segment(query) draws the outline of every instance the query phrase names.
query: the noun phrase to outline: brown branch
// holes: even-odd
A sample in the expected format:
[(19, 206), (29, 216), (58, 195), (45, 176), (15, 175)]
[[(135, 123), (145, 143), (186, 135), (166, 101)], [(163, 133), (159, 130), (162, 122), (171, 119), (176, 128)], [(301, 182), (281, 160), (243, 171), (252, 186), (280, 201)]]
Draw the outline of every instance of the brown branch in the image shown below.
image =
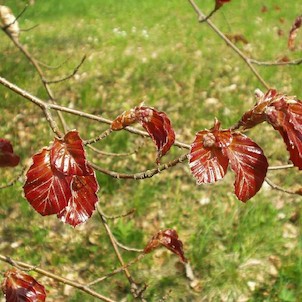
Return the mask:
[(259, 65), (262, 66), (278, 66), (295, 65), (300, 65), (302, 62), (302, 58), (300, 58), (298, 59), (286, 62), (271, 61), (264, 62), (266, 61), (258, 61), (253, 59), (249, 59), (249, 61), (253, 64)]
[(108, 170), (101, 167), (93, 163), (89, 164), (96, 170), (115, 178), (120, 179), (131, 179), (135, 180), (142, 179), (150, 178), (159, 173), (172, 167), (177, 165), (177, 164), (181, 163), (187, 159), (188, 155), (189, 154), (186, 154), (182, 155), (178, 158), (166, 164), (162, 164), (156, 168), (141, 172), (133, 174), (120, 173), (113, 171)]
[(23, 9), (17, 16), (18, 17), (15, 17), (14, 21), (9, 24), (7, 24), (3, 27), (1, 28), (6, 32), (7, 29), (12, 25), (24, 14), (28, 7), (28, 4), (26, 4)]
[(114, 215), (110, 216), (103, 213), (103, 215), (106, 219), (111, 220), (122, 218), (126, 217), (134, 213), (135, 213), (136, 210), (135, 209), (131, 209), (131, 210), (125, 213), (117, 215)]
[[(16, 85), (10, 82), (4, 78), (0, 76), (0, 84), (1, 84), (17, 94), (30, 101), (36, 105), (43, 109), (44, 107), (49, 109), (56, 110), (64, 112), (78, 116), (96, 121), (102, 123), (106, 124), (111, 125), (112, 121), (103, 117), (91, 114), (78, 110), (73, 109), (55, 104), (43, 101), (37, 97), (24, 90), (20, 88)], [(133, 127), (127, 127), (123, 129), (131, 133), (139, 135), (143, 137), (149, 137), (149, 134), (145, 131), (143, 131)], [(190, 145), (188, 144), (177, 141), (175, 141), (174, 145), (185, 149), (190, 149)]]
[(273, 170), (271, 171), (276, 170), (280, 170), (285, 169), (294, 168), (294, 165), (292, 164), (288, 164), (286, 165), (272, 166), (268, 167), (268, 170)]
[(140, 261), (146, 254), (140, 254), (139, 256), (132, 260), (127, 264), (119, 268), (118, 268), (111, 272), (87, 284), (89, 287), (101, 282), (116, 274), (121, 272), (126, 268), (127, 268)]
[(110, 128), (106, 130), (97, 137), (95, 138), (84, 141), (84, 145), (85, 145), (93, 144), (107, 137), (112, 131), (112, 129)]
[(53, 84), (62, 82), (71, 78), (75, 76), (79, 69), (82, 65), (86, 59), (86, 55), (84, 55), (80, 62), (76, 67), (71, 74), (60, 79), (54, 80), (45, 80), (43, 81), (47, 84)]
[(284, 193), (295, 195), (300, 195), (297, 192), (285, 189), (275, 184), (269, 179), (266, 176), (265, 181), (272, 189), (280, 191)]
[(7, 183), (2, 185), (0, 185), (0, 189), (2, 189), (7, 188), (12, 186), (22, 177), (24, 173), (27, 168), (27, 166), (24, 166), (20, 172), (14, 179)]
[(113, 235), (104, 215), (99, 205), (97, 205), (97, 210), (101, 219), (103, 225), (110, 240), (112, 246), (117, 257), (119, 261), (131, 287), (131, 292), (135, 298), (140, 298), (143, 302), (144, 300), (142, 296), (143, 293), (134, 280), (131, 275), (128, 269), (127, 268), (125, 263), (120, 252), (119, 251), (114, 235)]
[[(213, 23), (208, 19), (204, 21), (208, 24), (208, 25), (219, 37), (225, 41), (227, 45), (231, 47), (233, 51), (237, 53), (250, 69), (266, 89), (270, 89), (270, 85), (266, 83), (266, 82), (261, 76), (252, 64), (250, 59), (229, 39), (218, 29), (214, 23)], [(197, 13), (199, 22), (203, 21), (206, 17), (201, 11), (197, 5), (194, 1), (195, 0), (188, 0), (191, 5), (195, 11)]]
[(14, 260), (9, 257), (2, 255), (0, 255), (0, 260), (9, 264), (16, 267), (31, 270), (48, 277), (61, 283), (69, 285), (80, 290), (89, 294), (90, 295), (103, 301), (110, 302), (115, 302), (115, 301), (107, 297), (102, 295), (91, 289), (86, 285), (73, 280), (68, 279), (45, 270), (26, 263)]

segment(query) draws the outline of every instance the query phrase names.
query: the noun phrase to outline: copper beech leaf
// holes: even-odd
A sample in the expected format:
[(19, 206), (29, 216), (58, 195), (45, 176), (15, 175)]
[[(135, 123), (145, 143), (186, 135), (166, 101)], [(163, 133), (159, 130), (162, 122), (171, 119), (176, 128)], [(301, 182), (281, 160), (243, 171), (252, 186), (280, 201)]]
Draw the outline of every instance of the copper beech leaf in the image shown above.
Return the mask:
[(263, 153), (262, 149), (254, 142), (244, 135), (227, 129), (220, 129), (220, 124), (216, 119), (214, 126), (211, 130), (201, 131), (197, 133), (195, 140), (191, 146), (191, 150), (189, 156), (189, 164), (191, 169), (192, 175), (196, 178), (197, 184), (208, 183), (213, 183), (221, 179), (225, 176), (229, 162), (236, 175), (235, 182), (235, 193), (238, 199), (245, 202), (256, 194), (261, 187), (267, 171), (268, 165), (266, 158)]
[(295, 48), (295, 40), (298, 32), (302, 25), (302, 14), (295, 19), (295, 20), (289, 33), (288, 42), (288, 47), (290, 50), (294, 50)]
[(221, 148), (230, 144), (231, 140), (231, 133), (229, 130), (223, 131), (219, 130), (220, 124), (216, 119), (215, 124), (211, 130), (207, 130), (201, 131), (196, 134), (195, 140), (192, 144), (189, 156), (189, 165), (191, 169), (192, 174), (196, 179), (197, 184), (208, 183), (213, 183), (223, 178), (227, 171), (229, 160), (222, 152)]
[(65, 175), (89, 175), (83, 144), (82, 140), (79, 136), (78, 132), (74, 130), (67, 133), (62, 140), (55, 138), (54, 142), (51, 148), (51, 165), (57, 170)]
[(15, 154), (14, 153), (12, 145), (8, 140), (1, 138), (0, 139), (0, 167), (14, 167), (18, 165), (20, 160), (19, 156)]
[(13, 268), (5, 272), (5, 278), (2, 284), (2, 290), (5, 296), (7, 302), (44, 302), (46, 298), (46, 292), (44, 286), (39, 283), (32, 277), (24, 272), (16, 269), (17, 268)]
[(41, 152), (33, 156), (33, 162), (26, 175), (27, 179), (23, 188), (26, 198), (35, 210), (44, 216), (49, 215), (56, 214), (66, 207), (71, 196), (70, 183), (70, 179), (66, 178), (63, 174), (51, 167), (50, 160), (50, 150), (44, 147)]
[(149, 253), (160, 246), (164, 246), (175, 254), (179, 256), (180, 260), (183, 262), (187, 262), (187, 260), (184, 255), (183, 247), (183, 243), (182, 242), (178, 237), (178, 236), (177, 232), (173, 229), (168, 229), (161, 231), (161, 230), (151, 238), (151, 239), (146, 246), (144, 250), (144, 253)]
[(166, 154), (174, 143), (175, 141), (175, 133), (172, 127), (171, 122), (168, 117), (164, 112), (160, 112), (155, 109), (151, 107), (144, 106), (140, 106), (123, 113), (114, 120), (111, 125), (111, 130), (120, 130), (136, 122), (138, 122), (143, 126), (150, 136), (154, 142), (157, 148), (157, 163), (160, 163), (160, 158)]
[(94, 171), (89, 165), (86, 159), (82, 141), (76, 131), (71, 131), (65, 135), (63, 140), (56, 139), (50, 148), (45, 148), (40, 152), (33, 156), (33, 163), (26, 174), (27, 178), (23, 188), (26, 198), (36, 211), (42, 215), (48, 215), (57, 214), (58, 218), (74, 227), (90, 218), (94, 210), (98, 199), (96, 194), (98, 190), (98, 185)]
[(267, 160), (263, 153), (262, 149), (254, 142), (246, 136), (240, 133), (232, 133), (232, 141), (230, 145), (226, 148), (222, 148), (223, 151), (229, 159), (232, 170), (236, 173), (235, 184), (235, 193), (238, 199), (245, 202), (255, 195), (260, 189), (262, 185), (265, 178), (267, 172), (268, 164)]
[(215, 0), (215, 6), (216, 4), (215, 9), (218, 9), (223, 5), (231, 1), (232, 0)]

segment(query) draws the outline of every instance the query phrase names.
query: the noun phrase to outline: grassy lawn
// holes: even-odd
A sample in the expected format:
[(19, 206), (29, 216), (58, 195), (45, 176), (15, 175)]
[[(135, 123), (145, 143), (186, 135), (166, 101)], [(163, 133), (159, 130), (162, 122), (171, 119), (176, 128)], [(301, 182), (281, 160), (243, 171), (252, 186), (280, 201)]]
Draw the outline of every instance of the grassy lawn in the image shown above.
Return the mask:
[[(254, 91), (257, 87), (265, 90), (244, 62), (205, 24), (198, 24), (196, 15), (188, 1), (82, 0), (37, 0), (18, 21), (24, 30), (38, 24), (33, 30), (21, 33), (20, 40), (38, 61), (51, 66), (63, 65), (57, 69), (43, 68), (48, 79), (55, 79), (69, 75), (85, 54), (87, 59), (74, 78), (51, 86), (59, 104), (112, 119), (125, 110), (136, 106), (142, 102), (167, 113), (171, 120), (179, 141), (191, 143), (197, 131), (212, 127), (215, 116), (221, 121), (223, 129), (230, 127), (255, 103)], [(167, 301), (272, 301), (296, 302), (302, 295), (301, 197), (276, 191), (265, 185), (256, 196), (245, 204), (238, 201), (233, 193), (234, 176), (230, 171), (223, 181), (209, 186), (196, 186), (185, 162), (144, 181), (118, 180), (97, 172), (100, 188), (99, 203), (107, 215), (122, 214), (135, 207), (135, 213), (131, 216), (109, 221), (115, 236), (122, 243), (132, 247), (143, 248), (153, 234), (160, 229), (173, 228), (177, 229), (196, 278), (196, 283), (188, 280), (183, 266), (174, 255), (162, 249), (157, 250), (129, 269), (135, 280), (148, 285), (145, 295), (146, 301), (158, 301), (167, 295)], [(119, 266), (97, 213), (87, 223), (74, 229), (62, 223), (54, 216), (40, 217), (22, 196), (22, 179), (15, 186), (0, 191), (0, 253), (53, 271), (66, 277), (88, 283)], [(301, 57), (301, 48), (293, 53), (287, 49), (287, 36), (293, 21), (302, 11), (298, 1), (267, 0), (263, 8), (263, 1), (241, 1), (228, 2), (211, 20), (225, 33), (244, 36), (248, 43), (237, 42), (237, 46), (248, 55), (260, 61), (272, 61), (285, 57), (292, 59)], [(0, 93), (1, 126), (0, 137), (10, 139), (23, 164), (34, 154), (53, 139), (53, 135), (40, 109), (1, 86)], [(101, 166), (114, 171), (134, 173), (153, 168), (156, 155), (153, 143), (126, 132), (113, 134), (95, 146), (104, 151), (117, 153), (134, 151), (138, 145), (142, 145), (137, 154), (126, 157), (99, 156), (87, 149), (89, 159)], [(0, 75), (42, 99), (47, 99), (37, 73), (4, 33), (0, 32)], [(301, 84), (301, 66), (260, 67), (259, 72), (269, 85), (287, 94), (302, 97)], [(284, 143), (270, 126), (261, 125), (247, 134), (263, 148), (271, 166), (287, 163), (288, 157)], [(45, 277), (34, 275), (46, 286), (48, 293), (47, 301), (95, 301), (89, 296), (79, 291), (65, 287)], [(133, 301), (126, 278), (119, 274), (95, 286), (95, 290), (118, 301)], [(64, 114), (70, 129), (78, 129), (83, 139), (93, 138), (106, 129), (106, 125)], [(277, 184), (292, 189), (301, 188), (300, 173), (295, 169), (271, 172), (267, 175)], [(16, 15), (23, 9), (25, 1), (0, 0), (0, 5), (10, 6)], [(0, 183), (4, 183), (13, 178), (22, 167), (1, 170)], [(162, 161), (167, 162), (185, 152), (174, 147)], [(204, 13), (211, 11), (214, 1), (197, 1)], [(132, 252), (122, 252), (127, 263), (137, 256)], [(0, 261), (1, 273), (10, 267)], [(297, 44), (301, 46), (301, 33), (297, 33)]]

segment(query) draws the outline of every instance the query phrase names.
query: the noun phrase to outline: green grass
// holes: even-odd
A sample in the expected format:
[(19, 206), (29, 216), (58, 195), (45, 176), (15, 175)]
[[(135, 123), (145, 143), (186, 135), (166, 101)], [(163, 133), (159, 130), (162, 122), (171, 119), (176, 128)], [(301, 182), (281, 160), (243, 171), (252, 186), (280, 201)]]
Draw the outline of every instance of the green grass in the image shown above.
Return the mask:
[[(240, 58), (204, 24), (198, 24), (195, 14), (187, 1), (137, 1), (133, 0), (115, 1), (106, 0), (72, 1), (37, 0), (35, 6), (30, 6), (19, 21), (23, 29), (39, 24), (34, 30), (22, 33), (20, 40), (40, 62), (55, 66), (69, 59), (60, 69), (44, 70), (49, 79), (60, 78), (70, 73), (86, 53), (87, 57), (76, 78), (51, 86), (59, 103), (112, 119), (125, 110), (137, 105), (142, 101), (167, 113), (171, 119), (179, 140), (189, 143), (193, 141), (196, 131), (211, 127), (216, 116), (226, 129), (236, 122), (255, 101), (253, 95), (254, 89), (263, 87)], [(144, 181), (118, 180), (97, 172), (100, 189), (100, 205), (108, 215), (122, 214), (135, 207), (135, 215), (109, 222), (116, 237), (126, 245), (142, 249), (156, 230), (175, 227), (183, 241), (186, 253), (198, 282), (192, 287), (176, 257), (170, 253), (161, 249), (149, 255), (129, 269), (136, 281), (148, 284), (145, 296), (148, 301), (158, 301), (166, 295), (168, 301), (242, 301), (244, 297), (249, 301), (298, 301), (302, 294), (302, 257), (299, 239), (300, 219), (293, 219), (294, 214), (301, 214), (301, 198), (264, 188), (246, 204), (241, 203), (232, 195), (234, 176), (230, 171), (225, 180), (214, 185), (197, 187), (189, 172), (189, 168), (184, 163)], [(0, 253), (28, 262), (84, 282), (89, 282), (119, 266), (104, 230), (96, 213), (86, 224), (75, 229), (61, 223), (54, 216), (42, 217), (33, 210), (22, 196), (22, 180), (13, 187), (0, 191), (0, 205), (1, 233)], [(244, 1), (231, 1), (213, 16), (213, 21), (224, 33), (244, 35), (250, 44), (236, 46), (255, 59), (269, 61), (285, 56), (299, 58), (299, 51), (291, 52), (287, 49), (287, 34), (300, 9), (298, 1), (266, 0), (267, 13), (261, 13), (263, 1), (257, 0), (252, 3)], [(0, 136), (11, 140), (23, 163), (54, 138), (40, 109), (0, 86), (1, 121)], [(0, 47), (0, 75), (45, 100), (46, 95), (33, 68), (2, 33)], [(122, 172), (141, 172), (154, 167), (155, 151), (152, 141), (146, 140), (138, 154), (124, 158), (100, 157), (88, 150), (88, 157), (103, 167)], [(259, 72), (270, 85), (285, 93), (301, 96), (301, 67), (258, 67)], [(271, 127), (260, 125), (248, 134), (264, 149), (271, 165), (285, 163), (288, 159), (284, 144)], [(126, 132), (114, 133), (95, 146), (109, 152), (131, 152), (142, 143), (141, 139)], [(94, 287), (97, 291), (119, 301), (133, 301), (126, 278), (119, 274)], [(47, 301), (95, 301), (86, 294), (73, 290), (66, 297), (63, 286), (44, 278), (38, 277), (46, 286), (49, 293)], [(78, 129), (83, 139), (95, 137), (107, 127), (103, 125), (65, 114), (69, 127)], [(279, 185), (295, 189), (300, 187), (298, 171), (292, 169), (287, 171), (269, 172), (270, 178)], [(21, 168), (1, 170), (0, 182), (4, 183), (15, 176)], [(24, 2), (8, 0), (0, 3), (11, 7), (16, 14), (23, 9)], [(198, 1), (203, 12), (210, 12), (214, 1)], [(162, 161), (177, 157), (182, 151), (175, 148)], [(133, 259), (136, 254), (123, 252), (126, 261)], [(9, 266), (0, 262), (0, 271), (5, 271)], [(300, 32), (297, 37), (297, 44), (301, 43)], [(288, 236), (288, 229), (297, 231)]]

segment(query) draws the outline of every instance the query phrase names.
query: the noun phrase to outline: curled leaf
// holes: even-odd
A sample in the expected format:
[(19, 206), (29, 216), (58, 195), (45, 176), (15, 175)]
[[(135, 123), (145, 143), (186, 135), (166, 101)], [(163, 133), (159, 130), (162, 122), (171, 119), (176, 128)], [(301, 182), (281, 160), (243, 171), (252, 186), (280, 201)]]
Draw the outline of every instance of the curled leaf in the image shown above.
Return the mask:
[(44, 302), (46, 298), (46, 292), (44, 286), (39, 283), (32, 277), (24, 272), (20, 271), (15, 268), (13, 268), (5, 272), (5, 277), (4, 281), (2, 285), (2, 289), (5, 296), (7, 302)]
[(140, 106), (125, 112), (119, 116), (112, 122), (111, 127), (112, 130), (120, 130), (136, 122), (138, 122), (143, 126), (150, 136), (156, 145), (158, 154), (157, 155), (157, 163), (160, 163), (160, 158), (166, 154), (174, 143), (175, 141), (175, 133), (173, 129), (170, 121), (168, 117), (164, 112), (160, 112), (153, 108), (144, 106)]
[(302, 14), (295, 19), (295, 20), (289, 33), (288, 42), (288, 47), (290, 50), (294, 50), (295, 48), (295, 40), (298, 32), (302, 24)]
[(149, 253), (160, 246), (164, 246), (175, 254), (179, 256), (180, 260), (183, 262), (187, 262), (187, 260), (184, 255), (183, 246), (183, 245), (182, 241), (178, 239), (178, 235), (176, 231), (173, 229), (165, 229), (167, 230), (160, 231), (151, 238), (151, 239), (146, 246), (144, 250), (144, 253)]
[(6, 6), (0, 5), (0, 27), (5, 29), (14, 39), (18, 39), (20, 31), (18, 23), (15, 16), (13, 15), (11, 10), (10, 8)]
[(0, 139), (0, 167), (13, 167), (18, 165), (20, 160), (19, 156), (18, 156), (15, 154), (14, 153), (12, 145), (8, 140), (1, 138)]
[(217, 10), (218, 9), (225, 4), (231, 1), (232, 0), (215, 0), (215, 9)]

